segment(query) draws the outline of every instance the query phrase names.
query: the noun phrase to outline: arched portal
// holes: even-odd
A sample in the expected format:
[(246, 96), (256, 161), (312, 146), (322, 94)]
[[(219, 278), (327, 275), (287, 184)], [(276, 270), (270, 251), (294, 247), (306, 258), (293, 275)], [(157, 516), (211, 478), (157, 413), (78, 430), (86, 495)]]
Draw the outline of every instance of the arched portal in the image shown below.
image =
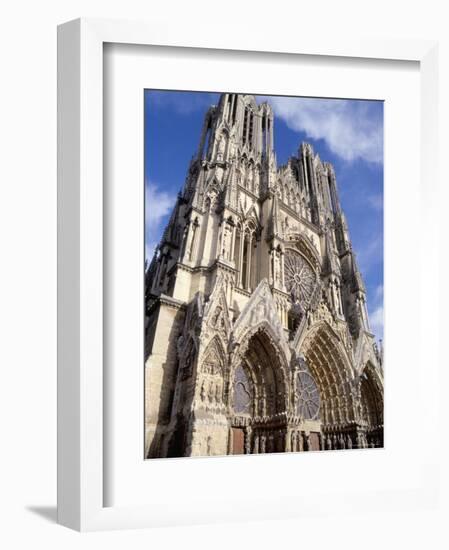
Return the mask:
[(318, 415), (321, 425), (322, 448), (329, 449), (343, 449), (357, 447), (356, 413), (355, 402), (352, 389), (354, 385), (354, 375), (344, 349), (336, 334), (327, 322), (322, 322), (311, 330), (301, 347), (301, 351), (305, 358), (308, 369), (316, 383), (319, 395), (319, 411)]
[(230, 451), (234, 454), (281, 452), (285, 451), (286, 435), (286, 412), (288, 404), (288, 394), (286, 372), (286, 361), (283, 354), (267, 330), (261, 327), (250, 334), (242, 348), (242, 352), (238, 355), (233, 371), (230, 396), (230, 403), (232, 414), (230, 446)]
[(361, 423), (365, 431), (365, 444), (369, 447), (383, 447), (383, 393), (382, 382), (378, 373), (372, 365), (368, 363), (361, 373), (360, 380), (360, 409)]

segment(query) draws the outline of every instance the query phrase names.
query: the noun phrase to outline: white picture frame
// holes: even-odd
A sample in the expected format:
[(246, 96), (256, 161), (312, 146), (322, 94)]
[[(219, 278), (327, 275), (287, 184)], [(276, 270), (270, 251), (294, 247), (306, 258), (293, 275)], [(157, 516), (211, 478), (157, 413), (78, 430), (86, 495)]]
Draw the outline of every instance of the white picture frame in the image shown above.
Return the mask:
[[(301, 499), (301, 491), (295, 488), (277, 511), (262, 502), (256, 503), (250, 498), (229, 502), (213, 497), (214, 507), (195, 503), (187, 510), (138, 503), (124, 506), (105, 505), (104, 436), (104, 415), (107, 408), (104, 401), (104, 277), (104, 219), (103, 144), (104, 110), (103, 102), (104, 44), (156, 45), (165, 49), (167, 55), (175, 56), (175, 48), (200, 48), (225, 51), (232, 56), (232, 51), (265, 52), (275, 61), (277, 55), (326, 56), (331, 64), (333, 59), (388, 60), (416, 62), (419, 66), (421, 100), (420, 127), (420, 186), (422, 214), (425, 227), (423, 237), (431, 245), (426, 270), (437, 269), (437, 221), (433, 215), (436, 203), (437, 170), (434, 155), (437, 148), (437, 121), (436, 82), (438, 71), (437, 44), (430, 41), (363, 40), (356, 37), (270, 37), (255, 30), (245, 38), (230, 39), (228, 34), (219, 34), (212, 28), (193, 38), (183, 24), (174, 22), (170, 30), (151, 23), (83, 19), (67, 23), (58, 27), (58, 522), (77, 530), (113, 529), (265, 518), (306, 515), (312, 502), (325, 515), (337, 501), (330, 498), (326, 506), (318, 493), (314, 501)], [(438, 462), (434, 449), (419, 459), (423, 475), (413, 484), (391, 493), (365, 494), (363, 505), (375, 508), (390, 500), (391, 507), (400, 503), (416, 508), (437, 498), (438, 480), (432, 473), (432, 465)], [(438, 379), (438, 345), (432, 345), (438, 337), (437, 327), (427, 327), (421, 324), (418, 333), (430, 354), (428, 370), (423, 374), (422, 364), (416, 368), (419, 376)], [(424, 318), (437, 318), (437, 300), (423, 300), (421, 287), (417, 307)], [(361, 500), (352, 501), (349, 497), (341, 507), (347, 514), (361, 505)], [(287, 457), (282, 468), (294, 468), (292, 457)], [(436, 403), (428, 414), (436, 415)], [(156, 489), (155, 502), (162, 496)], [(434, 288), (431, 295), (436, 296), (438, 289)]]

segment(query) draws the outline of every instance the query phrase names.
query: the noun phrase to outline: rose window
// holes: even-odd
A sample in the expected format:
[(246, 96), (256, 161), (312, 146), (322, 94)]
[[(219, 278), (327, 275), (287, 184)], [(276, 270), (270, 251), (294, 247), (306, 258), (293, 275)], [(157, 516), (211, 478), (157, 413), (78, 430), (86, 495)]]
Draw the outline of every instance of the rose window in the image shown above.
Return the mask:
[(239, 366), (235, 371), (234, 390), (234, 413), (251, 413), (252, 397), (252, 387), (250, 382), (243, 367)]
[(320, 400), (319, 391), (313, 377), (306, 371), (302, 371), (298, 373), (297, 383), (298, 387), (298, 394), (297, 413), (302, 418), (312, 420), (317, 419), (319, 415), (320, 405)]
[(316, 283), (316, 278), (314, 272), (308, 263), (300, 254), (293, 251), (287, 251), (285, 255), (284, 268), (285, 284), (288, 291), (291, 294), (293, 301), (298, 302), (305, 305), (309, 303), (313, 293)]

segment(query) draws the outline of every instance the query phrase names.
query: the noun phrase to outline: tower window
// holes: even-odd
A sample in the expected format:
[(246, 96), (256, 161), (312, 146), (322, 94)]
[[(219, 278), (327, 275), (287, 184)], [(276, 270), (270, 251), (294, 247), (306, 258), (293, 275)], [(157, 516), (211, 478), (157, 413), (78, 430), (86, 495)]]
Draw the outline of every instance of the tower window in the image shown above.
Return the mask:
[(265, 154), (266, 152), (266, 138), (267, 140), (266, 133), (266, 116), (264, 113), (262, 120), (262, 154)]
[(235, 124), (236, 119), (237, 103), (238, 97), (235, 93), (233, 97), (234, 98), (232, 116), (232, 123)]
[(243, 248), (242, 269), (242, 286), (246, 288), (246, 283), (248, 264), (248, 242), (246, 236), (245, 237)]
[(245, 108), (244, 119), (243, 130), (243, 134), (242, 138), (243, 143), (246, 143), (246, 139), (248, 123), (248, 108)]
[(252, 145), (253, 131), (253, 127), (254, 115), (251, 111), (249, 117), (250, 118), (249, 127), (249, 132), (248, 141), (250, 145)]
[(237, 269), (240, 269), (240, 240), (241, 238), (239, 229), (237, 229), (234, 247), (234, 259), (235, 265)]

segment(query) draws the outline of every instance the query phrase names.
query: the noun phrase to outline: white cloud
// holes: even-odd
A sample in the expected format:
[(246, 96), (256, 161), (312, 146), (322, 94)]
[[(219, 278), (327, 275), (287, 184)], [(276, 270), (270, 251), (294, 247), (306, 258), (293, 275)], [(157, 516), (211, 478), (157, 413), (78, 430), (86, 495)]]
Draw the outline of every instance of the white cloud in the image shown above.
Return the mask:
[(372, 195), (367, 195), (366, 199), (368, 204), (369, 204), (374, 210), (379, 212), (383, 210), (383, 205), (384, 203), (382, 194), (374, 194)]
[(276, 116), (281, 118), (293, 131), (301, 131), (314, 140), (323, 139), (333, 153), (348, 161), (359, 159), (378, 164), (383, 163), (383, 125), (380, 110), (373, 105), (366, 101), (331, 99), (272, 97), (263, 98), (271, 103)]
[(383, 285), (379, 284), (375, 289), (372, 296), (372, 310), (370, 307), (371, 312), (369, 318), (370, 322), (370, 326), (372, 331), (378, 339), (383, 339), (384, 323), (383, 293)]
[(376, 336), (376, 337), (381, 339), (383, 338), (384, 316), (384, 312), (383, 305), (379, 305), (370, 316), (370, 326), (372, 331)]
[(150, 260), (153, 254), (155, 248), (161, 237), (167, 221), (176, 200), (176, 195), (170, 193), (162, 190), (154, 183), (147, 181), (145, 188), (145, 225), (146, 247), (146, 257)]
[(367, 276), (373, 267), (379, 264), (383, 257), (383, 240), (382, 235), (378, 234), (372, 236), (365, 246), (358, 246), (356, 257), (358, 265), (362, 275)]
[(374, 296), (374, 299), (376, 302), (384, 300), (383, 299), (383, 285), (381, 284), (376, 287), (376, 288)]

